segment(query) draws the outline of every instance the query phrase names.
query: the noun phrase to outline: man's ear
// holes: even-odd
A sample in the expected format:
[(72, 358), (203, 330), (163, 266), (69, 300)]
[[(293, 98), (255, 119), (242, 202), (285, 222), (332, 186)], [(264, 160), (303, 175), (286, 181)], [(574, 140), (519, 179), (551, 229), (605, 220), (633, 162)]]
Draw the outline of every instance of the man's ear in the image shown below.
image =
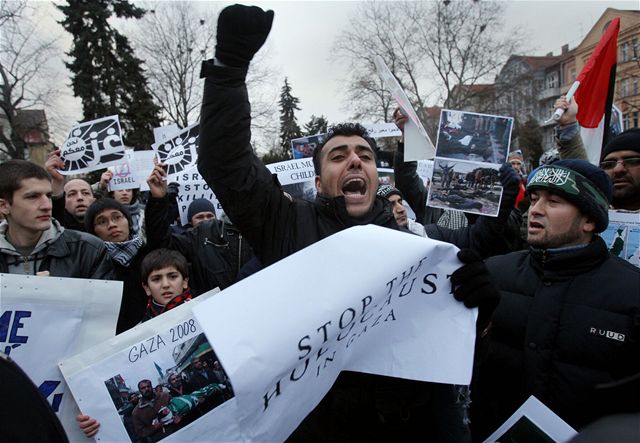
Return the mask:
[(322, 187), (321, 178), (320, 176), (316, 176), (315, 179), (315, 185), (317, 193), (322, 194)]
[(151, 292), (148, 285), (144, 283), (142, 283), (143, 289), (144, 287), (145, 293), (148, 295), (146, 296), (151, 296)]
[(187, 277), (183, 279), (183, 290), (186, 290), (188, 287), (189, 282), (189, 278)]
[(9, 215), (10, 214), (10, 210), (11, 204), (6, 199), (0, 198), (0, 213), (1, 213), (5, 216)]
[(582, 226), (583, 232), (593, 234), (595, 230), (596, 227), (596, 223), (589, 217), (584, 217), (584, 220)]

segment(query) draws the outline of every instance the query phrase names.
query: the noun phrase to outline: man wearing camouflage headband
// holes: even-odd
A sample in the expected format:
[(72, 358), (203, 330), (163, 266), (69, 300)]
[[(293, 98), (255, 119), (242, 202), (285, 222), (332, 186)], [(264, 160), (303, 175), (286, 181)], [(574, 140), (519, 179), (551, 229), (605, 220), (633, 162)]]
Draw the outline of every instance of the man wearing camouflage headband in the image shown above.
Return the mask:
[(486, 264), (501, 292), (501, 300), (493, 316), (488, 354), (476, 368), (472, 385), (472, 430), (475, 440), (481, 441), (498, 428), (530, 395), (534, 395), (574, 428), (578, 429), (602, 416), (622, 411), (622, 399), (606, 395), (600, 386), (640, 372), (640, 269), (610, 254), (604, 241), (597, 235), (607, 227), (609, 202), (612, 196), (612, 183), (605, 172), (584, 160), (561, 160), (532, 171), (527, 188), (531, 201), (527, 229), (530, 249), (488, 259)]

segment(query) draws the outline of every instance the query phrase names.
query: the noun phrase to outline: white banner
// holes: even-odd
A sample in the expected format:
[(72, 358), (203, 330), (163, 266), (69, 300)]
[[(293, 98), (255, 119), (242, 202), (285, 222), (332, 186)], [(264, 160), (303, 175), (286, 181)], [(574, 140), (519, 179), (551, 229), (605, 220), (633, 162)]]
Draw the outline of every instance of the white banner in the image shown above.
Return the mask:
[(73, 127), (67, 139), (60, 148), (60, 156), (64, 163), (64, 168), (58, 171), (63, 175), (78, 174), (101, 169), (111, 165), (122, 164), (125, 158), (125, 149), (122, 139), (122, 133), (117, 115), (115, 115), (77, 124)]
[[(283, 441), (324, 396), (342, 369), (440, 383), (468, 384), (471, 377), (474, 348), (476, 310), (467, 309), (453, 298), (448, 277), (459, 265), (455, 246), (385, 228), (370, 225), (348, 229), (316, 243), (237, 283), (210, 300), (193, 308), (195, 315), (232, 381), (237, 401), (238, 435), (224, 435), (230, 441)], [(385, 255), (370, 253), (373, 246)], [(323, 263), (320, 268), (309, 263)]]
[(392, 123), (382, 123), (362, 124), (367, 129), (369, 137), (374, 138), (397, 137), (401, 137), (402, 133), (395, 123), (391, 122)]
[(160, 143), (164, 142), (168, 140), (179, 133), (181, 129), (176, 123), (171, 124), (155, 128), (153, 129), (155, 143)]
[[(215, 289), (84, 352), (60, 363), (60, 368), (83, 413), (97, 419), (101, 425), (96, 438), (100, 441), (117, 442), (142, 441), (149, 438), (153, 441), (233, 441), (240, 432), (237, 428), (234, 411), (236, 407), (233, 390), (216, 356), (215, 344), (207, 340), (198, 322), (193, 318), (192, 309), (216, 293)], [(145, 398), (138, 386), (149, 381), (154, 391), (146, 394), (149, 398)], [(171, 388), (170, 377), (180, 378), (180, 391)], [(196, 357), (206, 367), (198, 369), (195, 362)], [(132, 395), (138, 396), (139, 400), (136, 407)], [(205, 372), (210, 379), (202, 378)]]
[(122, 292), (122, 282), (111, 281), (0, 274), (0, 338), (1, 350), (15, 360), (28, 375), (57, 413), (71, 441), (85, 439), (75, 421), (77, 408), (57, 367), (58, 362), (64, 358), (84, 350), (114, 335)]
[(167, 180), (174, 181), (177, 175), (196, 166), (199, 143), (199, 124), (196, 123), (176, 133), (171, 134), (170, 138), (163, 142), (156, 142), (151, 146), (156, 153), (159, 161), (167, 165)]
[(196, 166), (179, 174), (174, 177), (175, 182), (179, 184), (179, 188), (177, 200), (180, 218), (183, 226), (191, 222), (187, 217), (189, 206), (193, 200), (202, 198), (211, 201), (214, 206), (216, 216), (219, 220), (223, 212), (222, 207), (214, 193), (200, 174)]

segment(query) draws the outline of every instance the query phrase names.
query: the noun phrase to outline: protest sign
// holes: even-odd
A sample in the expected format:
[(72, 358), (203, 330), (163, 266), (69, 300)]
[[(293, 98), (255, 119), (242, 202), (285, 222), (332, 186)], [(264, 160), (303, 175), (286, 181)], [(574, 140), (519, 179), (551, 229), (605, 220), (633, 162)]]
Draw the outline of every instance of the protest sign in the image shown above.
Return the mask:
[(174, 135), (180, 132), (180, 128), (176, 123), (155, 128), (153, 129), (155, 143), (162, 143), (170, 139)]
[(122, 134), (119, 122), (118, 116), (114, 115), (78, 124), (73, 127), (69, 136), (60, 149), (60, 156), (64, 164), (63, 169), (58, 171), (63, 175), (67, 175), (88, 172), (123, 163), (125, 159), (125, 149), (122, 139)]
[(158, 156), (158, 160), (167, 166), (167, 180), (174, 181), (177, 175), (192, 168), (196, 165), (199, 142), (199, 124), (195, 124), (174, 133), (164, 142), (156, 142), (151, 146)]
[(315, 173), (312, 158), (302, 158), (265, 165), (273, 174), (277, 174), (279, 182), (282, 186), (283, 191), (287, 192), (292, 198), (313, 201), (316, 195), (315, 180)]
[(513, 118), (507, 117), (449, 110), (442, 110), (439, 127), (433, 176), (426, 204), (431, 207), (459, 210), (482, 215), (497, 216), (502, 195), (502, 189), (498, 172), (500, 167), (506, 160), (509, 149)]
[(562, 443), (570, 441), (573, 437), (577, 435), (577, 432), (534, 396), (530, 396), (524, 404), (497, 430), (483, 443), (504, 442), (515, 442), (524, 441), (532, 443), (547, 443), (551, 442)]
[(316, 135), (303, 137), (291, 140), (291, 144), (292, 154), (293, 159), (308, 158), (312, 157), (315, 150), (318, 147), (323, 144), (326, 134), (318, 134)]
[(632, 213), (616, 211), (609, 211), (609, 224), (606, 230), (600, 234), (612, 255), (619, 257), (629, 262), (635, 266), (640, 267), (640, 213)]
[[(195, 307), (194, 313), (232, 382), (237, 401), (237, 416), (241, 433), (233, 436), (232, 441), (283, 441), (326, 394), (340, 372), (346, 370), (440, 383), (468, 384), (471, 376), (475, 337), (476, 310), (467, 309), (453, 298), (448, 275), (459, 266), (455, 246), (385, 228), (369, 225), (351, 228), (324, 239), (227, 288), (215, 297)], [(377, 254), (368, 253), (373, 243), (378, 251), (384, 251), (384, 260)], [(320, 270), (308, 263), (323, 263)]]
[(385, 123), (363, 124), (363, 126), (368, 130), (368, 135), (372, 138), (400, 137), (402, 136), (402, 133), (398, 127), (393, 123)]
[(118, 165), (111, 166), (107, 169), (113, 173), (112, 178), (108, 185), (108, 191), (127, 189), (139, 189), (142, 191), (150, 190), (146, 181), (154, 167), (153, 160), (156, 154), (151, 150), (140, 151), (126, 150), (125, 158), (126, 162)]
[(177, 200), (180, 217), (182, 225), (190, 223), (187, 216), (189, 206), (194, 199), (205, 199), (211, 201), (214, 206), (216, 217), (220, 218), (223, 212), (222, 207), (214, 193), (195, 167), (194, 167), (175, 176), (174, 179), (180, 186), (179, 187)]
[(402, 111), (409, 118), (404, 127), (405, 139), (405, 150), (404, 161), (412, 161), (430, 159), (434, 158), (435, 148), (424, 128), (409, 99), (404, 91), (394, 76), (380, 56), (375, 56), (374, 61), (378, 75), (388, 89)]
[(15, 360), (28, 375), (55, 411), (72, 441), (85, 438), (80, 431), (75, 420), (77, 408), (57, 367), (59, 361), (86, 349), (114, 335), (122, 292), (122, 282), (97, 280), (0, 274), (0, 338), (1, 350)]
[[(97, 419), (102, 424), (96, 437), (98, 441), (136, 442), (148, 439), (152, 441), (235, 441), (231, 436), (239, 434), (232, 413), (235, 405), (233, 388), (216, 356), (215, 345), (206, 338), (199, 323), (193, 318), (192, 309), (217, 293), (215, 289), (62, 362), (59, 366), (83, 413)], [(154, 389), (146, 394), (138, 388), (148, 381)], [(207, 366), (208, 370), (195, 368), (195, 358)], [(138, 407), (134, 407), (132, 395), (138, 396)], [(148, 405), (149, 396), (153, 398), (153, 406)]]

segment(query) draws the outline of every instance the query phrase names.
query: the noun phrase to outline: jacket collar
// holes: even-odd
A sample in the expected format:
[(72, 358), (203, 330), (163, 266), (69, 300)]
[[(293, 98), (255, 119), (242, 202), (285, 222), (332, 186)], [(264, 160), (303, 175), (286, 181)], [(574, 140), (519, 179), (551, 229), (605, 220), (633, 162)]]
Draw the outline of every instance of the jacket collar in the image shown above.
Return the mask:
[[(56, 242), (64, 230), (58, 221), (52, 218), (50, 228), (44, 231), (31, 253), (34, 254), (48, 248), (48, 255), (63, 256), (68, 254), (69, 250), (64, 242)], [(8, 227), (8, 223), (5, 219), (0, 225), (0, 250), (4, 250), (6, 252), (17, 252), (13, 244), (8, 241), (6, 235)], [(60, 243), (59, 247), (55, 246)]]
[(399, 229), (395, 221), (391, 207), (387, 199), (377, 196), (374, 202), (372, 209), (362, 217), (358, 218), (352, 217), (347, 212), (345, 200), (343, 196), (333, 197), (328, 197), (317, 193), (315, 204), (320, 213), (330, 218), (335, 218), (342, 226), (346, 228), (359, 225), (373, 224), (392, 228)]
[(600, 236), (594, 236), (592, 242), (583, 247), (554, 249), (544, 249), (530, 248), (531, 254), (532, 264), (535, 269), (549, 276), (555, 275), (559, 277), (575, 275), (586, 272), (598, 265), (608, 258), (609, 253), (605, 243)]

